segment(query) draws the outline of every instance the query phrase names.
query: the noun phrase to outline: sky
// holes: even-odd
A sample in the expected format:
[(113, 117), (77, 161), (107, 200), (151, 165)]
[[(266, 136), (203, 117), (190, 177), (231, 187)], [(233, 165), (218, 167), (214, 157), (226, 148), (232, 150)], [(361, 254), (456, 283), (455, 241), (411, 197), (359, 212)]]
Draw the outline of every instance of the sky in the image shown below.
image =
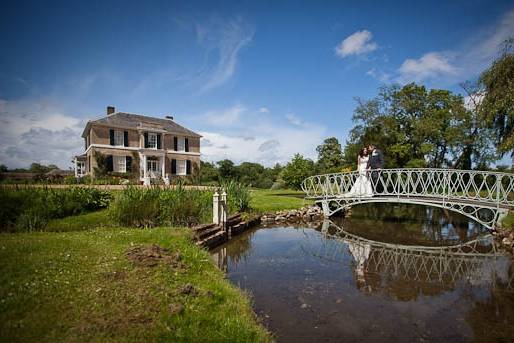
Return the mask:
[(3, 1), (0, 20), (0, 163), (12, 168), (26, 167), (35, 162), (69, 168), (73, 156), (83, 152), (84, 144), (81, 134), (86, 122), (104, 116), (106, 106), (112, 105), (119, 111), (162, 117), (172, 115), (178, 123), (202, 135), (201, 148), (203, 161), (216, 161), (227, 158), (235, 162), (250, 161), (270, 166), (276, 163), (286, 163), (296, 152), (315, 160), (317, 147), (325, 138), (334, 136), (344, 145), (348, 138), (357, 97), (367, 99), (375, 96), (379, 87), (383, 84), (417, 82), (432, 88), (442, 88), (461, 93), (460, 82), (474, 80), (498, 55), (501, 42), (514, 34), (514, 2), (468, 0), (464, 1), (383, 2), (379, 1), (238, 1), (234, 2), (156, 1), (43, 1)]

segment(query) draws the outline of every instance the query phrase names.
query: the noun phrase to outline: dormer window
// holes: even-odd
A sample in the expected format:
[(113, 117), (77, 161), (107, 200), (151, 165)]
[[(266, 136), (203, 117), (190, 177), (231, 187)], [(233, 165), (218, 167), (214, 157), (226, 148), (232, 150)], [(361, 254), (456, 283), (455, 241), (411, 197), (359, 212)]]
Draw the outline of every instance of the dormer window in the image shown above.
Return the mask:
[(157, 149), (157, 134), (155, 133), (148, 133), (148, 148), (155, 149)]

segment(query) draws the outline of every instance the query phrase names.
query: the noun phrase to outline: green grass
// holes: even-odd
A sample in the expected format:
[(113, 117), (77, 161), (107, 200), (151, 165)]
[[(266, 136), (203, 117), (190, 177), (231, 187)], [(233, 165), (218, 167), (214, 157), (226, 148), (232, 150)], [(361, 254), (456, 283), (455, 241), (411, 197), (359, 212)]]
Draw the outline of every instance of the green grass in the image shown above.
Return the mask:
[(106, 227), (112, 227), (113, 225), (108, 215), (108, 211), (109, 210), (105, 209), (81, 215), (65, 217), (65, 218), (50, 220), (47, 225), (44, 231), (53, 232), (59, 232), (80, 231), (97, 228)]
[(251, 192), (252, 197), (250, 205), (253, 210), (259, 213), (273, 212), (283, 210), (300, 208), (308, 204), (312, 204), (312, 201), (307, 200), (297, 197), (305, 195), (302, 191), (286, 190), (263, 190), (253, 189)]
[[(257, 321), (246, 296), (228, 282), (212, 262), (208, 253), (192, 244), (189, 231), (184, 229), (158, 228), (149, 230), (114, 228), (102, 228), (91, 230), (59, 233), (43, 232), (0, 234), (0, 341), (19, 342), (42, 341), (180, 341), (185, 342), (200, 341), (249, 342), (268, 341), (272, 338)], [(131, 246), (153, 244), (181, 253), (183, 267), (175, 267), (165, 262), (153, 267), (136, 266), (124, 255)], [(81, 216), (51, 223), (55, 227), (72, 229), (77, 221), (81, 221), (85, 216)], [(188, 282), (196, 288), (197, 294), (184, 295), (179, 290)], [(103, 212), (88, 215), (86, 222), (90, 225), (103, 216)], [(184, 311), (178, 313), (172, 309), (182, 306)]]

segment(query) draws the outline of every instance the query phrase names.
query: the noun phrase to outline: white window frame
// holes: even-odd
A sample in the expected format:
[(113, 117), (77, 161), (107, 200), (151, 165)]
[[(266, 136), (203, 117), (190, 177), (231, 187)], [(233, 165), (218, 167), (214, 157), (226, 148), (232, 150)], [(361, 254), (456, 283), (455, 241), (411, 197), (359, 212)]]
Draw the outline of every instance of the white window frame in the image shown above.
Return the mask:
[(185, 160), (176, 160), (176, 169), (177, 175), (187, 175), (187, 161)]
[(115, 130), (114, 133), (114, 145), (117, 146), (123, 146), (125, 145), (124, 138), (124, 131)]
[(183, 137), (178, 137), (177, 140), (177, 151), (181, 152), (185, 152), (185, 138)]
[(113, 163), (115, 171), (121, 173), (126, 173), (126, 156), (113, 156)]
[(148, 148), (153, 149), (157, 149), (157, 133), (153, 133), (149, 132), (148, 135), (148, 143), (147, 141)]

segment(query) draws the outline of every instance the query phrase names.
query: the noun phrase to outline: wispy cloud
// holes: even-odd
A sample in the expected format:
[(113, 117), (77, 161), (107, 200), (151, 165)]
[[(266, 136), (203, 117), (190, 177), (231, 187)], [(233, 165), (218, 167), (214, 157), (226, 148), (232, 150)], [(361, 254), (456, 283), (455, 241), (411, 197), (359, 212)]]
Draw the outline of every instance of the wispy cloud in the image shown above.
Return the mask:
[(490, 27), (479, 32), (472, 33), (474, 37), (462, 43), (461, 47), (452, 51), (434, 51), (426, 53), (418, 59), (409, 58), (404, 61), (397, 71), (397, 81), (401, 83), (416, 81), (432, 80), (448, 84), (460, 82), (474, 77), (487, 68), (498, 54), (500, 48), (503, 41), (514, 35), (514, 9), (502, 16), (499, 21)]
[(370, 52), (376, 50), (379, 45), (372, 41), (373, 36), (371, 32), (367, 30), (362, 30), (354, 33), (343, 40), (336, 46), (335, 51), (338, 56), (343, 58), (349, 56), (354, 55), (358, 55)]
[(200, 72), (200, 77), (203, 83), (200, 92), (204, 92), (220, 86), (224, 84), (232, 78), (236, 70), (240, 53), (243, 47), (247, 46), (253, 40), (254, 31), (241, 17), (230, 19), (216, 17), (212, 17), (208, 21), (196, 24), (196, 34), (198, 42), (207, 49), (208, 59), (209, 61), (214, 54), (215, 62), (208, 65), (205, 69)]
[(236, 124), (240, 121), (242, 113), (246, 111), (245, 107), (241, 105), (236, 105), (229, 108), (221, 110), (215, 110), (206, 112), (201, 118), (208, 124), (212, 126), (217, 126), (224, 127), (228, 125), (232, 126)]

